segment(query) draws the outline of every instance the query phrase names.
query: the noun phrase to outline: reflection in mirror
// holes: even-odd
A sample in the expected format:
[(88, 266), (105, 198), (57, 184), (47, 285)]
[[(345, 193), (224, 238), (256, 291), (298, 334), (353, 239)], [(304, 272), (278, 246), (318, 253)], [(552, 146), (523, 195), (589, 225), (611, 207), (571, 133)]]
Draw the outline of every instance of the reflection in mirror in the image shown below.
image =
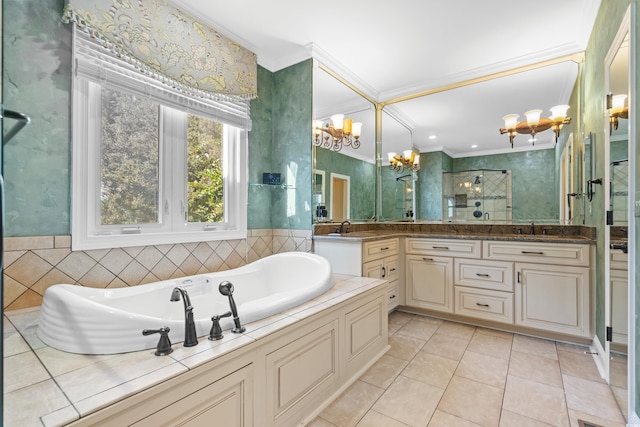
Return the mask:
[(609, 384), (626, 390), (626, 381), (617, 381), (617, 378), (626, 377), (627, 370), (628, 330), (628, 293), (629, 285), (628, 272), (627, 235), (629, 175), (628, 171), (629, 143), (629, 113), (626, 101), (629, 92), (630, 56), (628, 28), (623, 21), (623, 27), (619, 30), (605, 59), (606, 73), (609, 95), (607, 99), (607, 111), (610, 121), (610, 130), (605, 135), (605, 161), (609, 163), (604, 175), (605, 192), (609, 198), (605, 200), (607, 212), (607, 233), (605, 237), (606, 257), (609, 261), (604, 264), (609, 267), (605, 274), (605, 279), (610, 287), (605, 294), (605, 326), (611, 328), (611, 342), (607, 341), (604, 346), (607, 353)]
[[(326, 123), (331, 122), (331, 115), (343, 113), (345, 118), (350, 118), (353, 123), (359, 122), (363, 124), (359, 140), (360, 144), (357, 149), (350, 146), (343, 146), (338, 152), (331, 148), (325, 148), (324, 144), (314, 147), (314, 170), (317, 174), (320, 171), (324, 172), (324, 177), (330, 181), (325, 182), (323, 204), (326, 217), (313, 216), (315, 221), (336, 221), (345, 219), (356, 220), (367, 220), (375, 216), (375, 114), (372, 104), (323, 69), (324, 68), (316, 66), (313, 73), (313, 92), (314, 120), (321, 120)], [(317, 201), (314, 192), (314, 211), (318, 211)], [(345, 192), (348, 181), (350, 191)]]
[(313, 203), (315, 207), (315, 215), (314, 220), (318, 221), (322, 221), (326, 220), (328, 213), (326, 206), (325, 194), (326, 194), (325, 188), (326, 184), (326, 175), (324, 170), (315, 169), (313, 173), (313, 180), (312, 197)]
[(412, 170), (401, 166), (392, 169), (388, 159), (388, 153), (396, 153), (401, 156), (406, 150), (413, 150), (411, 129), (392, 113), (392, 108), (388, 107), (382, 111), (382, 166), (381, 170), (382, 190), (382, 220), (396, 220), (409, 221), (415, 219), (414, 197), (415, 175)]

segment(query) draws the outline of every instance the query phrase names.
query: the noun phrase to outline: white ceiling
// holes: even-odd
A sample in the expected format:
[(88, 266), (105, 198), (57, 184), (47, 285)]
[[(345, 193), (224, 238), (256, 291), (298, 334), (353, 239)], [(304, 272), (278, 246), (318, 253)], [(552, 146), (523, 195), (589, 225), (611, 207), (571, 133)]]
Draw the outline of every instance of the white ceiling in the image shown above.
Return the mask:
[[(466, 81), (582, 52), (586, 47), (601, 0), (540, 0), (533, 2), (506, 0), (451, 0), (443, 1), (405, 0), (398, 2), (383, 0), (326, 0), (320, 3), (295, 0), (171, 0), (175, 5), (196, 16), (257, 54), (259, 64), (270, 71), (276, 71), (311, 57), (336, 73), (376, 102), (384, 102), (403, 96), (440, 88)], [(383, 109), (382, 133), (383, 151), (400, 151), (414, 146), (422, 151), (442, 150), (455, 157), (512, 151), (507, 136), (498, 134), (503, 125), (502, 116), (509, 113), (524, 114), (528, 109), (541, 108), (548, 114), (551, 106), (568, 102), (578, 73), (578, 63), (567, 61), (390, 105)], [(374, 151), (374, 111), (371, 104), (316, 67), (314, 71), (314, 109), (318, 119), (340, 112), (364, 123), (362, 145), (355, 156), (372, 160)], [(534, 148), (553, 147), (552, 131), (539, 134)], [(518, 135), (514, 150), (528, 150), (532, 148), (526, 135)]]

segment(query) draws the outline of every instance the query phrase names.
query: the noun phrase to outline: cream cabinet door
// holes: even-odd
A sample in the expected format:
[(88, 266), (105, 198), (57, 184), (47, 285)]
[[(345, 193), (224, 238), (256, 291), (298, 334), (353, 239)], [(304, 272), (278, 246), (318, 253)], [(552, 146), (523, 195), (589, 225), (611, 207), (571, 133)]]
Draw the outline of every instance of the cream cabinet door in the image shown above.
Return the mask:
[(537, 264), (515, 263), (516, 274), (515, 295), (515, 324), (555, 332), (590, 337), (589, 311), (590, 307), (589, 294), (590, 272), (589, 268)]
[(453, 258), (415, 255), (406, 255), (406, 305), (439, 311), (448, 312), (452, 313), (454, 308), (453, 301)]
[(611, 325), (613, 332), (612, 338), (614, 343), (627, 345), (628, 341), (628, 288), (627, 270), (611, 270), (611, 291), (612, 295), (611, 300)]
[(249, 427), (253, 425), (253, 374), (252, 365), (249, 365), (181, 399), (133, 425), (137, 427), (148, 426), (171, 426), (208, 427), (214, 425), (233, 427)]

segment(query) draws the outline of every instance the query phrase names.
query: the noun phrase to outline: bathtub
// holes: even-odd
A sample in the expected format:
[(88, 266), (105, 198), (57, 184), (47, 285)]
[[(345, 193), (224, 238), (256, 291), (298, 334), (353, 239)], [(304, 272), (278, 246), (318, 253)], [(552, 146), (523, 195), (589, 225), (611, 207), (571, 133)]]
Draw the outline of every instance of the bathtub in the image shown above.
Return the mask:
[[(233, 270), (198, 275), (124, 288), (98, 289), (66, 284), (53, 285), (46, 290), (40, 312), (37, 334), (44, 343), (54, 348), (68, 352), (86, 354), (114, 354), (155, 348), (159, 338), (158, 334), (142, 336), (142, 329), (158, 329), (165, 326), (170, 327), (169, 337), (172, 343), (184, 341), (184, 306), (182, 301), (170, 302), (172, 290), (177, 286), (184, 287), (188, 293), (192, 304), (198, 338), (209, 336), (212, 315), (227, 313), (230, 309), (228, 298), (218, 292), (219, 283), (226, 280), (231, 282), (235, 289), (233, 294), (238, 310), (238, 316), (243, 324), (255, 321), (292, 308), (325, 292), (332, 287), (330, 262), (318, 255), (300, 252), (289, 252), (269, 256)], [(220, 324), (223, 330), (231, 328), (234, 321), (229, 317), (221, 319)]]

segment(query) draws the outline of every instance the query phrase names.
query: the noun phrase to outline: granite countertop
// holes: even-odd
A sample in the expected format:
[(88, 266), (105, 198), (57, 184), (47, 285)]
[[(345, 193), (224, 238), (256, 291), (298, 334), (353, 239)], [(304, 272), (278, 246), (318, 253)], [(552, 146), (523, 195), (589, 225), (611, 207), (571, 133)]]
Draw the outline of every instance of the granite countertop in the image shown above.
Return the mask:
[(270, 317), (245, 325), (247, 329), (244, 334), (234, 334), (227, 330), (222, 340), (212, 341), (200, 336), (198, 346), (186, 348), (179, 342), (172, 346), (174, 350), (169, 356), (159, 357), (154, 356), (155, 349), (111, 355), (86, 355), (63, 352), (47, 346), (36, 335), (40, 308), (34, 308), (4, 312), (4, 424), (11, 426), (59, 426), (67, 424), (96, 411), (228, 353), (254, 342), (267, 335), (321, 311), (329, 309), (336, 304), (380, 285), (383, 280), (334, 274), (334, 287), (324, 294), (299, 306)]
[(348, 233), (334, 233), (339, 224), (315, 224), (314, 229), (313, 239), (318, 240), (368, 241), (394, 237), (416, 237), (444, 239), (489, 240), (539, 242), (595, 244), (595, 228), (582, 226), (548, 224), (538, 225), (482, 224), (435, 224), (413, 223), (365, 223), (363, 224), (350, 224)]

